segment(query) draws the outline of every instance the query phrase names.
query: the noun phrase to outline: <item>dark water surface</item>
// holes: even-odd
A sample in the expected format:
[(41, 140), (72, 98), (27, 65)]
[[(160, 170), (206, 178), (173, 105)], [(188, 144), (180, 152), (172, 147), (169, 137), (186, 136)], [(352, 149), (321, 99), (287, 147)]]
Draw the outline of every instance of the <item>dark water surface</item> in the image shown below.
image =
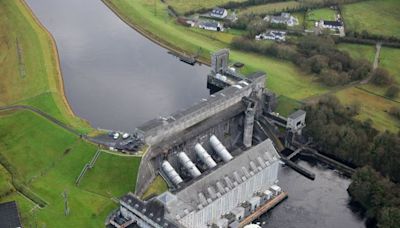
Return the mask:
[(266, 223), (262, 227), (277, 228), (360, 228), (365, 227), (364, 223), (364, 219), (357, 214), (353, 213), (348, 203), (349, 197), (346, 190), (350, 183), (350, 179), (342, 176), (337, 172), (317, 163), (313, 164), (301, 160), (298, 164), (316, 174), (316, 178), (313, 182), (299, 174), (288, 167), (281, 168), (279, 178), (279, 185), (289, 193), (289, 198), (271, 211), (259, 218)]
[[(126, 25), (117, 17), (99, 0), (26, 0), (41, 21), (55, 37), (59, 51), (67, 98), (76, 114), (90, 121), (93, 126), (102, 128), (131, 131), (138, 125), (154, 117), (168, 114), (189, 106), (209, 94), (206, 88), (206, 76), (209, 69), (204, 66), (191, 66), (178, 61), (165, 50), (148, 40)], [(349, 198), (346, 189), (350, 182), (347, 178), (342, 177), (335, 172), (319, 165), (315, 166), (302, 162), (300, 164), (308, 168), (317, 175), (316, 180), (311, 181), (303, 177), (289, 168), (282, 168), (280, 175), (280, 181), (279, 185), (289, 192), (289, 198), (260, 219), (265, 222), (265, 227), (289, 228), (293, 227), (306, 228), (351, 228), (364, 227), (363, 222), (356, 214), (352, 213), (347, 204)]]
[(26, 0), (40, 20), (55, 37), (59, 52), (66, 93), (69, 102), (76, 114), (87, 120), (95, 127), (128, 131), (132, 131), (141, 123), (161, 115), (166, 115), (189, 106), (204, 97), (209, 96), (206, 87), (206, 78), (209, 68), (205, 66), (191, 66), (181, 62), (174, 57), (168, 54), (166, 49), (161, 48), (138, 33), (123, 22), (99, 0)]

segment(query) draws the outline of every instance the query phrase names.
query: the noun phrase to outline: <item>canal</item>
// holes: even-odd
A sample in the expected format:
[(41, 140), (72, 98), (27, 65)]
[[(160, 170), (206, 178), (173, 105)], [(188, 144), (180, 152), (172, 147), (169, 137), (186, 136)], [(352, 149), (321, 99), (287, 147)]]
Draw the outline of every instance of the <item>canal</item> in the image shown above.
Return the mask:
[[(189, 106), (207, 95), (206, 78), (209, 68), (205, 66), (190, 66), (179, 61), (164, 49), (148, 40), (122, 22), (99, 0), (26, 0), (40, 20), (55, 37), (58, 47), (67, 98), (75, 113), (88, 121), (95, 127), (131, 131), (138, 125), (152, 118), (171, 113)], [(351, 181), (322, 165), (299, 162), (317, 175), (316, 181), (310, 181), (287, 167), (281, 169), (279, 184), (289, 192), (289, 198), (270, 212), (261, 218), (265, 227), (276, 227), (323, 228), (346, 227), (351, 228), (364, 227), (363, 220), (350, 210), (348, 203), (349, 198), (346, 190)]]

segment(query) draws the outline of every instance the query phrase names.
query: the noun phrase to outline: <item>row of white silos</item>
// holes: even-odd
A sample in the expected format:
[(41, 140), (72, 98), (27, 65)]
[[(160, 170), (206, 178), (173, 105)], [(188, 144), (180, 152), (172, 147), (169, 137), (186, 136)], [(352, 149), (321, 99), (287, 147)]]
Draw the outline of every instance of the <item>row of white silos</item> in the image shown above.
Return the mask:
[[(230, 161), (233, 157), (225, 147), (214, 134), (210, 138), (210, 143), (212, 147), (225, 163), (226, 162)], [(193, 179), (201, 175), (201, 173), (194, 163), (190, 159), (185, 152), (179, 152), (178, 156), (180, 163), (184, 166)], [(201, 144), (197, 143), (195, 146), (195, 150), (197, 155), (202, 161), (209, 169), (213, 168), (217, 165), (208, 152), (204, 148)], [(178, 185), (183, 182), (182, 178), (179, 175), (169, 162), (165, 160), (162, 164), (162, 168), (165, 173), (172, 182), (176, 185)]]

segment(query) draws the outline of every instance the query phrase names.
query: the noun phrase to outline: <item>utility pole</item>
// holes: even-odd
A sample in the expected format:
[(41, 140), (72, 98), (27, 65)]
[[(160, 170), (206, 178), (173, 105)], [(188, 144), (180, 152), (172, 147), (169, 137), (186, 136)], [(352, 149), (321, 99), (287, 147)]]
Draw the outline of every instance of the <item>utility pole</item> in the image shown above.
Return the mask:
[(68, 194), (66, 190), (65, 189), (62, 195), (64, 199), (64, 212), (65, 216), (68, 216), (70, 211), (68, 203)]

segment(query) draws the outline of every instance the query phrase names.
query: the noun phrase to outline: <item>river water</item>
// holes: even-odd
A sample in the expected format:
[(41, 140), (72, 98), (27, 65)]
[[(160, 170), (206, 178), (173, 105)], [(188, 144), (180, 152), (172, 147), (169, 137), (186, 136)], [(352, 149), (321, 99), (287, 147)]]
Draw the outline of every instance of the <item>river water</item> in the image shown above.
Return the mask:
[[(206, 78), (209, 68), (205, 66), (190, 66), (179, 61), (164, 49), (148, 40), (122, 22), (99, 0), (26, 0), (40, 20), (55, 37), (59, 52), (66, 93), (69, 102), (76, 114), (86, 119), (95, 127), (131, 131), (138, 125), (152, 118), (171, 113), (189, 106), (209, 94), (206, 88)], [(289, 198), (261, 218), (264, 227), (307, 228), (351, 228), (364, 227), (362, 219), (352, 212), (348, 205), (349, 198), (346, 190), (350, 181), (336, 172), (321, 165), (299, 162), (317, 175), (315, 181), (310, 181), (287, 167), (281, 168), (279, 185), (289, 192)]]
[(209, 68), (205, 66), (191, 66), (179, 61), (165, 50), (147, 39), (125, 24), (99, 0), (27, 0), (29, 5), (40, 20), (52, 34), (56, 40), (59, 53), (67, 98), (74, 112), (81, 117), (87, 120), (95, 127), (132, 132), (136, 126), (150, 119), (169, 114), (186, 107), (209, 95), (206, 86), (206, 78)]

